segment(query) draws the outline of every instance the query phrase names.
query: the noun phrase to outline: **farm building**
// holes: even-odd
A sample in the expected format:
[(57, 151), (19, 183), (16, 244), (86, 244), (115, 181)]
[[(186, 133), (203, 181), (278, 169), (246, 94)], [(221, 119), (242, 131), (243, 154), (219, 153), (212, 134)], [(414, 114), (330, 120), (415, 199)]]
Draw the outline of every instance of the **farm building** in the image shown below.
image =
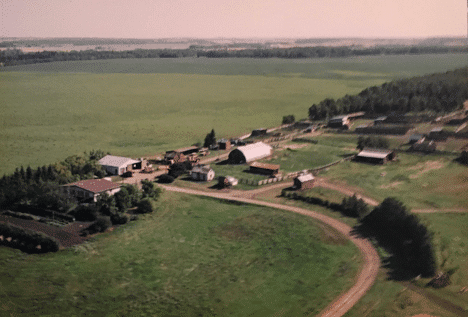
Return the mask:
[(199, 147), (195, 146), (189, 146), (191, 147), (186, 147), (178, 149), (172, 151), (168, 151), (165, 153), (174, 152), (181, 153), (185, 155), (188, 155), (193, 153), (197, 153), (199, 151)]
[(375, 119), (374, 120), (374, 125), (377, 125), (385, 123), (386, 119), (387, 121), (387, 116), (383, 116), (379, 117)]
[(425, 139), (421, 139), (421, 141), (415, 143), (410, 147), (409, 151), (421, 152), (426, 153), (432, 153), (436, 151), (437, 146), (435, 142), (431, 140), (432, 141), (425, 141)]
[(211, 169), (209, 165), (196, 165), (191, 171), (191, 175), (192, 179), (199, 181), (210, 181), (214, 179), (215, 175), (215, 173), (213, 169)]
[(447, 138), (447, 134), (444, 132), (442, 127), (436, 127), (431, 130), (428, 136), (428, 139), (439, 141), (445, 141)]
[(109, 174), (116, 175), (121, 175), (127, 172), (131, 172), (131, 171), (143, 168), (141, 160), (135, 160), (130, 158), (110, 155), (106, 155), (106, 156), (99, 160), (99, 164), (101, 164)]
[(260, 159), (268, 157), (272, 155), (272, 147), (262, 142), (258, 142), (244, 146), (241, 146), (236, 149), (232, 150), (229, 154), (228, 160), (231, 164), (235, 164), (248, 163)]
[(258, 162), (254, 162), (250, 164), (249, 172), (256, 174), (261, 174), (265, 175), (274, 176), (278, 174), (279, 172), (280, 165), (263, 163)]
[(267, 133), (267, 129), (265, 128), (260, 128), (258, 129), (254, 129), (251, 134), (251, 137), (260, 136), (266, 135)]
[(231, 176), (220, 176), (218, 179), (218, 185), (221, 187), (230, 187), (238, 185), (238, 180), (235, 178)]
[(308, 174), (303, 174), (298, 176), (295, 178), (294, 179), (294, 187), (297, 189), (301, 190), (313, 188), (314, 184), (315, 184), (315, 180), (314, 176), (310, 173), (306, 173)]
[(61, 187), (71, 196), (73, 196), (80, 200), (91, 199), (96, 202), (100, 194), (106, 193), (112, 195), (120, 191), (120, 184), (117, 184), (105, 179), (92, 179), (88, 180), (84, 180), (64, 185)]
[(413, 144), (419, 142), (423, 142), (425, 140), (425, 136), (421, 134), (415, 134), (411, 135), (408, 141), (409, 144)]
[(231, 149), (231, 142), (229, 140), (225, 139), (222, 139), (218, 141), (219, 150), (227, 150)]
[(341, 116), (336, 116), (329, 119), (328, 123), (328, 127), (335, 128), (348, 128), (349, 124), (350, 124), (349, 117), (348, 115), (339, 115)]
[(384, 149), (364, 148), (363, 150), (356, 155), (355, 160), (356, 161), (369, 163), (376, 164), (383, 164), (394, 159), (396, 155), (395, 151)]

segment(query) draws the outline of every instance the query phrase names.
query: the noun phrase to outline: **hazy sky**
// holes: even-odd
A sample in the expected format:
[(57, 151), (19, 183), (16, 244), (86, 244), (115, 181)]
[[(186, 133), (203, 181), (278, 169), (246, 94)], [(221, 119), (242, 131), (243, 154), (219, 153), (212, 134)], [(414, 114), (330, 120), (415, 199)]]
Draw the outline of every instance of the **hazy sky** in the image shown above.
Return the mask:
[(0, 37), (100, 37), (133, 38), (198, 37), (204, 38), (223, 37), (388, 37), (466, 36), (467, 28), (467, 0), (461, 0), (132, 0), (0, 0)]

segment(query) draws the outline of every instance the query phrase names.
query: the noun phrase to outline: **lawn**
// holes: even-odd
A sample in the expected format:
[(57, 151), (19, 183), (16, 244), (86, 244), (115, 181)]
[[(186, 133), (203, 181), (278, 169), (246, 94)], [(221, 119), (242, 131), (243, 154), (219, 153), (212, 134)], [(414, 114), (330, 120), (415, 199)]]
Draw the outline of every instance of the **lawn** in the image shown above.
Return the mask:
[(118, 316), (134, 315), (165, 316), (223, 316), (227, 315), (246, 316), (294, 316), (306, 314), (315, 315), (335, 298), (338, 294), (351, 286), (360, 264), (359, 252), (351, 243), (338, 240), (324, 240), (326, 226), (320, 225), (310, 218), (290, 213), (257, 206), (230, 203), (166, 192), (156, 213), (100, 236), (82, 245), (53, 254), (29, 255), (4, 247), (0, 247), (0, 288), (3, 297), (1, 311), (8, 315), (39, 315), (60, 316), (65, 310), (69, 315)]
[(217, 137), (229, 137), (243, 135), (255, 128), (277, 126), (284, 115), (294, 114), (297, 119), (307, 117), (308, 106), (329, 97), (338, 98), (393, 79), (444, 71), (466, 65), (466, 56), (458, 54), (409, 56), (379, 56), (344, 58), (287, 60), (279, 59), (213, 59), (201, 58), (171, 59), (128, 59), (62, 62), (6, 67), (0, 72), (0, 92), (2, 96), (0, 126), (0, 145), (2, 152), (0, 159), (0, 174), (9, 173), (21, 165), (34, 167), (52, 163), (67, 156), (98, 148), (120, 155), (139, 157), (202, 141), (207, 133), (214, 127)]
[(427, 209), (450, 208), (466, 208), (468, 204), (468, 168), (453, 161), (457, 155), (426, 155), (399, 153), (395, 162), (391, 162), (385, 165), (375, 165), (353, 162), (346, 162), (336, 165), (320, 175), (329, 178), (331, 182), (339, 183), (344, 182), (352, 186), (363, 188), (363, 194), (379, 200), (392, 196), (401, 200), (411, 208)]

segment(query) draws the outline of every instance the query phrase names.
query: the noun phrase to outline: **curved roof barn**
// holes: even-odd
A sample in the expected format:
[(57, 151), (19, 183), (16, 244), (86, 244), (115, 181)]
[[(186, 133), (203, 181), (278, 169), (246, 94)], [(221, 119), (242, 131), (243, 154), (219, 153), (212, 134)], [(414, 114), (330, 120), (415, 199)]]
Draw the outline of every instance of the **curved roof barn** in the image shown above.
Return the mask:
[(272, 147), (262, 142), (259, 142), (251, 144), (245, 146), (241, 146), (234, 150), (229, 153), (229, 162), (235, 164), (246, 163), (267, 157), (272, 155)]

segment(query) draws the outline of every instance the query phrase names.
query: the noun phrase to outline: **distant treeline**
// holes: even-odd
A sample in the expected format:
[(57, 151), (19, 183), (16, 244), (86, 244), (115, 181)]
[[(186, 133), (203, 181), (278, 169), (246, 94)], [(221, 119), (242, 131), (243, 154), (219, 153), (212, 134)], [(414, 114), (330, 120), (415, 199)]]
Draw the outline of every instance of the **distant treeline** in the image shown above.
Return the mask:
[(309, 117), (314, 120), (320, 120), (329, 117), (342, 114), (364, 111), (368, 114), (386, 114), (392, 112), (402, 113), (423, 111), (446, 112), (450, 112), (458, 109), (468, 97), (468, 67), (442, 73), (432, 74), (384, 83), (383, 85), (370, 87), (365, 89), (358, 94), (351, 96), (347, 95), (341, 98), (336, 100), (329, 98), (323, 100), (317, 104), (313, 104), (309, 109)]
[(231, 50), (223, 49), (209, 50), (203, 49), (199, 46), (194, 45), (187, 49), (139, 49), (128, 51), (106, 51), (96, 50), (74, 51), (67, 52), (59, 51), (47, 51), (26, 53), (16, 49), (11, 49), (0, 51), (0, 62), (7, 66), (48, 62), (105, 59), (136, 58), (172, 58), (195, 57), (220, 58), (287, 58), (291, 59), (304, 58), (341, 57), (372, 55), (393, 55), (416, 54), (463, 53), (468, 53), (468, 46), (457, 47), (439, 46), (399, 46), (366, 48), (342, 47), (300, 47), (267, 49), (269, 48), (245, 49)]

